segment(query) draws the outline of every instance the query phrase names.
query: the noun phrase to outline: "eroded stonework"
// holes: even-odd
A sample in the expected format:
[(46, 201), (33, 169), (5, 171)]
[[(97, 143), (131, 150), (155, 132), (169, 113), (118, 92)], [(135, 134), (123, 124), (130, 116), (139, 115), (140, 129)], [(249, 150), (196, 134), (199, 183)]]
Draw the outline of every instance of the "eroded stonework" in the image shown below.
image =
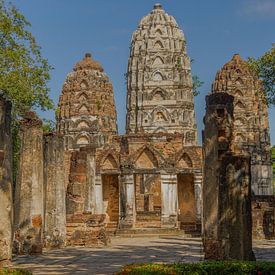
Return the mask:
[(262, 90), (263, 89), (261, 83), (250, 71), (247, 63), (236, 53), (231, 60), (225, 64), (221, 70), (217, 74), (214, 82), (212, 86), (212, 93), (225, 92), (234, 97), (234, 114), (232, 151), (247, 155), (251, 157), (252, 189), (253, 194), (258, 195), (273, 195), (271, 159), (271, 152), (267, 105)]
[(205, 127), (203, 134), (204, 158), (205, 156), (204, 169), (204, 174), (203, 197), (204, 204), (203, 211), (203, 241), (204, 245), (205, 259), (220, 260), (227, 260), (231, 259), (244, 260), (254, 260), (252, 249), (252, 231), (251, 196), (251, 186), (250, 157), (238, 153), (234, 151), (234, 97), (224, 92), (213, 93), (206, 97), (206, 114), (204, 119)]
[(116, 118), (116, 113), (114, 101), (112, 85), (100, 64), (92, 59), (91, 54), (86, 54), (83, 60), (78, 62), (74, 67), (73, 72), (69, 73), (63, 87), (58, 106), (58, 132), (64, 136), (66, 149), (78, 148), (84, 145), (91, 144), (95, 146), (101, 146), (106, 142), (108, 142), (108, 136), (117, 133)]
[[(186, 53), (185, 39), (174, 18), (166, 14), (160, 5), (156, 4), (152, 12), (143, 18), (138, 28), (134, 33), (131, 46), (128, 70), (127, 117), (126, 135), (118, 136), (116, 132), (116, 114), (111, 86), (106, 77), (101, 75), (103, 70), (100, 64), (92, 60), (89, 55), (76, 65), (73, 73), (69, 74), (65, 82), (59, 104), (58, 131), (65, 136), (65, 150), (70, 152), (70, 159), (66, 166), (69, 173), (66, 195), (66, 214), (71, 216), (88, 214), (105, 216), (106, 229), (110, 233), (126, 230), (147, 229), (184, 229), (193, 231), (200, 230), (202, 166), (202, 154), (197, 142), (197, 130), (194, 113), (190, 60)], [(74, 233), (73, 226), (67, 224), (67, 230)], [(102, 100), (100, 107), (96, 104), (98, 99)], [(89, 137), (85, 142), (80, 140), (85, 136)], [(106, 85), (101, 83), (105, 78)], [(88, 125), (94, 125), (93, 129)]]
[(152, 12), (141, 19), (138, 29), (133, 33), (131, 44), (130, 55), (128, 66), (127, 79), (127, 115), (126, 130), (127, 134), (134, 133), (155, 133), (159, 132), (168, 133), (180, 133), (184, 135), (185, 139), (185, 144), (193, 145), (197, 145), (197, 130), (194, 112), (194, 108), (190, 59), (186, 51), (186, 43), (183, 32), (178, 26), (174, 18), (166, 13), (162, 8), (160, 4), (156, 4)]
[(12, 152), (11, 119), (11, 103), (0, 93), (0, 268), (10, 264), (12, 253), (11, 245), (12, 243), (12, 222), (13, 224), (12, 216), (13, 209), (12, 188)]

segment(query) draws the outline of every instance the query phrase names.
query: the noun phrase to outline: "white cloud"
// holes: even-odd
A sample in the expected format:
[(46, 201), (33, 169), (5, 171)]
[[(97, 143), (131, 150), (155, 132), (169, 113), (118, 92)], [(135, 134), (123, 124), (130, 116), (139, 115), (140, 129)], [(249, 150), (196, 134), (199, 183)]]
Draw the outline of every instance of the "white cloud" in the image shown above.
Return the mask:
[(243, 4), (242, 11), (241, 9), (241, 14), (244, 14), (253, 16), (269, 17), (273, 17), (275, 20), (275, 0), (246, 0)]

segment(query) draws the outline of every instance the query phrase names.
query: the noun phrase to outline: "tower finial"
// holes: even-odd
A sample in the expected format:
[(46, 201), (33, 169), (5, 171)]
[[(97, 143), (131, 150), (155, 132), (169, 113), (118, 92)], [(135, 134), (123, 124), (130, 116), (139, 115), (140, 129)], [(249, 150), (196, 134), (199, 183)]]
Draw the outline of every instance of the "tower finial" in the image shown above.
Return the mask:
[(162, 9), (162, 5), (160, 3), (156, 3), (154, 6), (154, 9)]

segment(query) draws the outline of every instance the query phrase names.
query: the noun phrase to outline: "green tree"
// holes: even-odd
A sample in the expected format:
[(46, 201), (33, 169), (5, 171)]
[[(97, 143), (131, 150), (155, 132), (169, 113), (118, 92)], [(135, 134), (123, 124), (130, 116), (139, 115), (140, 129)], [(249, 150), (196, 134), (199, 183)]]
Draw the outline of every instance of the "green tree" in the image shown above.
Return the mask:
[(53, 108), (53, 103), (49, 96), (49, 89), (47, 85), (50, 78), (50, 71), (52, 68), (48, 63), (48, 61), (41, 56), (41, 49), (37, 44), (35, 39), (29, 30), (31, 25), (19, 11), (15, 7), (0, 0), (0, 88), (13, 103), (13, 113), (16, 117), (32, 107), (44, 110)]
[(255, 73), (262, 81), (263, 82), (264, 92), (266, 96), (267, 101), (269, 105), (275, 105), (275, 44), (273, 44), (271, 49), (263, 54), (264, 55), (258, 58), (259, 59), (251, 58), (253, 57), (248, 58), (248, 62), (251, 68)]
[[(12, 111), (13, 115), (12, 130), (13, 152), (13, 178), (15, 184), (18, 167), (20, 149), (19, 126), (18, 119), (22, 116), (24, 112), (33, 108), (45, 110), (53, 108), (53, 103), (49, 96), (48, 82), (50, 78), (50, 72), (52, 68), (46, 59), (42, 58), (41, 51), (29, 29), (31, 25), (19, 11), (13, 6), (4, 2), (4, 0), (0, 0), (0, 91), (4, 93), (7, 98), (9, 98), (13, 105)], [(51, 128), (48, 122), (44, 128)]]

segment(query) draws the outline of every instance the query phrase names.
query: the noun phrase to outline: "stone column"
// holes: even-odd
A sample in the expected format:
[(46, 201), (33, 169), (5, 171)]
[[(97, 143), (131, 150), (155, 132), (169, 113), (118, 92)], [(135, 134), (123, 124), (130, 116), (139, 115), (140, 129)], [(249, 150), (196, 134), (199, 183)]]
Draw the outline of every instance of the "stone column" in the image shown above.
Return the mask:
[(87, 155), (87, 178), (86, 193), (84, 211), (90, 213), (95, 214), (96, 210), (96, 193), (95, 189), (96, 189), (95, 185), (96, 173), (95, 151), (96, 150), (90, 149)]
[(3, 96), (0, 93), (0, 221), (0, 268), (8, 265), (12, 255), (11, 246), (12, 248), (12, 147), (11, 124), (11, 103), (5, 100)]
[(178, 204), (177, 183), (177, 175), (169, 174), (161, 174), (161, 184), (162, 206), (162, 217), (161, 219), (162, 227), (174, 228), (178, 228), (177, 221)]
[(95, 214), (104, 214), (103, 198), (103, 194), (102, 179), (100, 174), (97, 174), (95, 177)]
[(202, 181), (203, 175), (202, 177), (202, 172), (200, 169), (199, 171), (195, 171), (194, 176), (194, 185), (196, 208), (196, 222), (197, 224), (201, 224), (201, 220), (202, 206)]
[(203, 141), (205, 160), (204, 165), (203, 198), (203, 238), (205, 258), (215, 260), (227, 260), (231, 259), (242, 260), (253, 260), (252, 243), (251, 200), (251, 183), (250, 158), (242, 156), (233, 151), (232, 142), (234, 138), (233, 131), (234, 113), (233, 104), (234, 98), (226, 93), (219, 92), (206, 97), (206, 114), (204, 119), (205, 127), (203, 134)]
[(20, 160), (19, 171), (15, 194), (15, 234), (14, 247), (15, 253), (22, 254), (42, 253), (42, 232), (44, 208), (43, 204), (44, 198), (43, 193), (43, 137), (42, 122), (36, 115), (34, 112), (27, 112), (21, 123), (20, 135), (21, 137)]
[(62, 137), (55, 134), (51, 134), (44, 137), (44, 173), (45, 195), (45, 215), (44, 236), (44, 240), (45, 246), (51, 248), (62, 247), (65, 245), (66, 235), (66, 206), (65, 202), (66, 198), (65, 177), (64, 170), (65, 169), (64, 162), (64, 148), (63, 143), (64, 141)]
[(135, 222), (135, 203), (134, 178), (133, 174), (124, 174), (119, 177), (120, 191), (120, 222), (119, 227), (123, 229), (124, 228), (131, 228), (134, 226)]

